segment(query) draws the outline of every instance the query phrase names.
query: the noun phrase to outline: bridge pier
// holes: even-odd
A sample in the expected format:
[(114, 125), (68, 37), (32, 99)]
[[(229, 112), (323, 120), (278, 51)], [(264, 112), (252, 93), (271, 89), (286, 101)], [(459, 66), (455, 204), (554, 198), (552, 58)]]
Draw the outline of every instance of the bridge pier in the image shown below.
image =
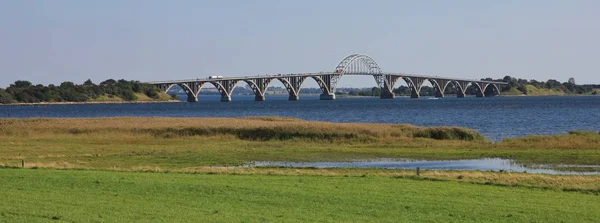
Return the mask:
[(265, 96), (263, 95), (255, 95), (255, 101), (265, 101)]
[(198, 102), (198, 97), (194, 96), (193, 97), (189, 95), (187, 97), (187, 102)]
[(380, 95), (380, 99), (393, 99), (395, 98), (395, 94), (392, 92), (386, 90), (382, 90)]
[(420, 98), (420, 96), (419, 92), (413, 91), (411, 93), (411, 98)]
[(221, 95), (221, 100), (219, 101), (224, 102), (231, 102), (231, 96), (229, 95)]
[(435, 96), (437, 98), (444, 98), (444, 93), (439, 91), (436, 91)]
[(479, 90), (476, 94), (476, 97), (485, 97), (485, 93), (484, 93), (480, 91)]
[(324, 93), (320, 95), (320, 100), (335, 100), (335, 98), (336, 98), (334, 93)]
[(291, 95), (290, 93), (288, 100), (291, 101), (298, 101), (299, 100), (299, 96), (297, 95)]
[(490, 97), (499, 96), (500, 94), (500, 93), (494, 90), (493, 92), (488, 92), (486, 95), (485, 93), (485, 97)]

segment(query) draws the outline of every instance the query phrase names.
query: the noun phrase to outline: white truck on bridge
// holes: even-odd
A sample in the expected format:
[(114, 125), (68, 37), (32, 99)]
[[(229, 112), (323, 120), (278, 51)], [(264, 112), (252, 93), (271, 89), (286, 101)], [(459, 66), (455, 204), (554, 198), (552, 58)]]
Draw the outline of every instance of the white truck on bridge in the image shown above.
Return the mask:
[(216, 79), (223, 78), (223, 76), (209, 76), (209, 79)]

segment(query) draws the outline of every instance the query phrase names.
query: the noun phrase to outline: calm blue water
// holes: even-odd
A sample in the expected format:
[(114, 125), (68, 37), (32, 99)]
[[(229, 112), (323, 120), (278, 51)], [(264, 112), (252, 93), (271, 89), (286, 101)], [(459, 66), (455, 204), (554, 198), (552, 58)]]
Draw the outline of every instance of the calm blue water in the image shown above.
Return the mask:
[(557, 134), (579, 129), (600, 131), (600, 97), (588, 96), (540, 97), (510, 97), (468, 98), (420, 99), (398, 98), (391, 100), (383, 100), (376, 98), (341, 98), (331, 101), (320, 101), (317, 96), (301, 96), (300, 101), (287, 101), (287, 96), (267, 96), (267, 102), (253, 102), (254, 96), (233, 96), (233, 101), (228, 103), (219, 102), (220, 96), (201, 96), (199, 103), (160, 103), (138, 104), (91, 104), (69, 105), (34, 105), (0, 106), (0, 118), (5, 117), (100, 117), (123, 116), (161, 116), (184, 117), (231, 117), (254, 116), (285, 116), (311, 120), (338, 122), (406, 123), (422, 126), (460, 126), (476, 129), (489, 138), (496, 141), (508, 137), (515, 137), (534, 134)]
[[(350, 162), (291, 162), (269, 161), (258, 161), (247, 164), (241, 167), (298, 167), (305, 168), (309, 167), (314, 168), (371, 168), (394, 169), (416, 169), (417, 167), (424, 171), (429, 170), (463, 170), (486, 171), (497, 171), (518, 172), (537, 173), (561, 175), (598, 175), (600, 172), (586, 172), (568, 171), (552, 170), (553, 166), (544, 165), (532, 166), (527, 166), (516, 163), (512, 160), (508, 159), (492, 158), (485, 158), (483, 159), (453, 160), (412, 160), (408, 159), (402, 160), (388, 159), (366, 160), (361, 160)], [(584, 166), (570, 165), (570, 167), (585, 167), (599, 169), (598, 165), (591, 165)], [(560, 165), (554, 167), (561, 167)]]

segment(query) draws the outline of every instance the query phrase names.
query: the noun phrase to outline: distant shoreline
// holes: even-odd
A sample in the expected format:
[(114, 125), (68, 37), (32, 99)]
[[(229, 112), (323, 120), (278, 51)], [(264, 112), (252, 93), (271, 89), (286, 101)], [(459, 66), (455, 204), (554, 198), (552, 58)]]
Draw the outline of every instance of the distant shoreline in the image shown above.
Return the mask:
[(168, 100), (166, 101), (100, 101), (78, 102), (47, 102), (25, 103), (18, 103), (4, 104), (0, 104), (0, 106), (11, 106), (30, 105), (71, 105), (92, 104), (136, 104), (157, 103), (177, 103), (182, 102), (184, 101), (174, 100)]
[[(6, 106), (35, 105), (70, 105), (93, 104), (135, 104), (158, 103), (176, 103), (185, 102), (187, 101), (173, 100), (169, 100), (165, 101), (99, 101), (77, 102), (47, 102), (25, 103), (20, 103), (0, 104), (0, 106)], [(500, 95), (497, 97), (545, 97), (556, 96), (560, 97), (567, 96), (580, 96), (585, 97), (589, 96), (592, 97), (600, 95), (576, 94), (554, 95), (529, 95), (522, 94), (518, 95)], [(339, 95), (335, 95), (339, 98), (376, 98), (379, 96), (367, 96), (353, 95), (341, 94)], [(396, 95), (396, 97), (411, 97), (406, 95)], [(320, 94), (305, 94), (305, 96), (314, 96)], [(434, 97), (432, 96), (420, 96), (423, 97)], [(456, 97), (455, 95), (445, 97)], [(284, 96), (282, 95), (271, 95), (274, 96)]]

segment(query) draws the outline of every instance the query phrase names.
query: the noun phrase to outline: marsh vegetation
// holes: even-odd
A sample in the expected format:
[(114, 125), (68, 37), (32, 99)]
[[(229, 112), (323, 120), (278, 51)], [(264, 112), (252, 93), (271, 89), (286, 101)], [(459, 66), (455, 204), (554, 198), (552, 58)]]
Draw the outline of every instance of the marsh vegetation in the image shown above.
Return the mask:
[(316, 161), (342, 161), (383, 158), (411, 158), (441, 160), (491, 157), (510, 158), (523, 163), (554, 164), (597, 164), (600, 160), (600, 136), (592, 132), (575, 131), (570, 134), (550, 136), (531, 136), (492, 143), (474, 130), (456, 127), (420, 127), (409, 125), (311, 122), (293, 118), (267, 117), (236, 118), (122, 118), (23, 119), (0, 119), (0, 167), (1, 196), (9, 199), (0, 199), (0, 217), (9, 221), (29, 221), (52, 220), (81, 221), (128, 219), (167, 220), (212, 219), (216, 221), (338, 221), (365, 220), (440, 221), (496, 221), (502, 219), (519, 222), (565, 220), (592, 221), (600, 217), (597, 196), (600, 192), (600, 176), (556, 176), (539, 174), (469, 171), (423, 171), (417, 176), (414, 170), (283, 168), (239, 168), (235, 166), (258, 160), (307, 162)]

